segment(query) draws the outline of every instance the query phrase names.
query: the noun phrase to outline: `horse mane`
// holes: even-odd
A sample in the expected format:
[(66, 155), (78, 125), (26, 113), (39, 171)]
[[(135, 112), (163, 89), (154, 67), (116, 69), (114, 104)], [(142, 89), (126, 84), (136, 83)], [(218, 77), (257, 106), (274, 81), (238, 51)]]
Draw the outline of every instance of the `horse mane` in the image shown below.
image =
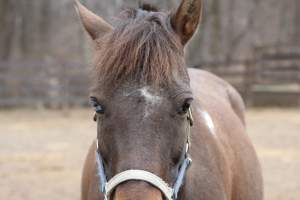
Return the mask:
[(148, 4), (143, 4), (137, 9), (124, 9), (116, 21), (117, 23), (112, 32), (107, 34), (97, 41), (98, 50), (96, 60), (96, 76), (97, 84), (101, 83), (101, 87), (106, 84), (110, 86), (119, 84), (125, 80), (133, 80), (153, 84), (169, 83), (172, 79), (174, 75), (172, 69), (177, 66), (183, 65), (183, 48), (178, 38), (171, 28), (169, 17), (166, 13), (158, 12), (156, 8)]

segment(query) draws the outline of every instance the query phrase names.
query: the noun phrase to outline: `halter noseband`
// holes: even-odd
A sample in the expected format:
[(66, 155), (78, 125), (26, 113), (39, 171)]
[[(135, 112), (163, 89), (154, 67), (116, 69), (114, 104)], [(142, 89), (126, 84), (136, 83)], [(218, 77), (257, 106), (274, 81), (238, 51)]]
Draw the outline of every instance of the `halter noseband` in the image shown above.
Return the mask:
[(99, 144), (97, 139), (97, 145), (96, 158), (97, 168), (99, 179), (99, 189), (104, 195), (104, 200), (110, 200), (111, 193), (116, 189), (116, 187), (122, 183), (127, 181), (132, 180), (144, 181), (154, 186), (160, 190), (167, 200), (176, 200), (180, 189), (183, 184), (184, 178), (190, 165), (192, 164), (192, 160), (189, 154), (190, 142), (190, 129), (193, 124), (193, 119), (191, 109), (189, 109), (187, 118), (189, 122), (187, 139), (185, 152), (184, 159), (181, 164), (179, 170), (176, 180), (172, 188), (166, 182), (156, 175), (150, 172), (142, 170), (127, 170), (120, 173), (114, 176), (107, 182), (104, 166), (104, 164), (98, 144)]

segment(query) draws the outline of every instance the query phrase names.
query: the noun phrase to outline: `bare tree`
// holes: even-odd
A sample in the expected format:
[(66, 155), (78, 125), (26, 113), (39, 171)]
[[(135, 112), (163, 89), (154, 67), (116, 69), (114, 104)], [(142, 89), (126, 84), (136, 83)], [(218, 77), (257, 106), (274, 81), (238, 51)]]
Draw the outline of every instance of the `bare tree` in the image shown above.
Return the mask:
[(235, 54), (239, 46), (242, 41), (248, 34), (252, 33), (255, 21), (256, 14), (259, 4), (261, 0), (252, 0), (253, 4), (252, 8), (247, 17), (246, 16), (246, 21), (242, 30), (236, 33), (236, 31), (235, 27), (236, 21), (234, 16), (234, 12), (236, 8), (236, 0), (230, 0), (230, 8), (232, 9), (229, 15), (228, 38), (228, 50), (226, 56), (226, 63), (231, 63), (235, 56)]
[[(277, 40), (286, 41), (300, 41), (300, 27), (299, 22), (300, 14), (300, 2), (296, 0), (281, 1), (280, 5), (271, 0), (251, 0), (247, 1), (235, 0), (204, 0), (205, 12), (199, 34), (195, 36), (188, 49), (189, 54), (188, 58), (193, 66), (202, 60), (216, 60), (224, 59), (229, 62), (237, 57), (237, 55), (246, 55), (249, 47), (249, 39), (254, 36), (266, 43), (271, 43)], [(80, 61), (87, 61), (88, 50), (86, 41), (87, 37), (79, 25), (78, 19), (73, 7), (73, 0), (62, 0), (58, 1), (40, 0), (21, 1), (15, 0), (0, 0), (0, 25), (5, 28), (0, 31), (0, 59), (25, 59), (56, 60), (60, 57), (69, 60), (76, 59)], [(80, 0), (96, 13), (103, 16), (112, 23), (114, 18), (121, 8), (125, 6), (137, 7), (139, 0)], [(180, 0), (143, 0), (142, 2), (152, 3), (166, 10), (170, 10), (178, 6)], [(286, 28), (289, 15), (294, 15), (294, 31)], [(272, 17), (272, 25), (269, 25), (266, 19), (261, 18), (261, 11)], [(287, 17), (277, 18), (278, 10), (281, 15), (287, 15)], [(280, 20), (282, 21), (274, 24), (274, 20)], [(265, 28), (263, 24), (267, 24), (269, 28)], [(287, 12), (287, 10), (295, 10), (292, 12)], [(285, 28), (277, 27), (285, 25)], [(269, 34), (273, 38), (268, 38)], [(290, 1), (294, 1), (293, 5)], [(262, 4), (265, 5), (262, 9)]]
[(1, 0), (0, 3), (0, 27), (1, 25), (2, 29), (0, 32), (0, 58), (3, 60), (8, 60), (10, 57), (13, 40), (15, 20), (15, 6), (14, 1)]
[(293, 38), (296, 44), (300, 45), (300, 1), (298, 0), (294, 0), (294, 30), (295, 28), (294, 34), (294, 38)]

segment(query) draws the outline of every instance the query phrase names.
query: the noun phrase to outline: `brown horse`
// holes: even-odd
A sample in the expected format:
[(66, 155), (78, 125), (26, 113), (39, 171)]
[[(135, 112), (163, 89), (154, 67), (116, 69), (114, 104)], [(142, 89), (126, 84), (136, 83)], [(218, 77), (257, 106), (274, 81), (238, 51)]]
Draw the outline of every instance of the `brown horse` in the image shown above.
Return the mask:
[[(207, 200), (263, 200), (263, 192), (261, 168), (253, 147), (246, 133), (244, 115), (244, 105), (241, 98), (234, 88), (226, 82), (211, 74), (197, 69), (187, 69), (184, 60), (184, 47), (196, 30), (200, 20), (202, 4), (201, 0), (183, 0), (176, 12), (168, 13), (160, 12), (152, 6), (144, 5), (137, 9), (131, 9), (123, 10), (113, 26), (77, 2), (76, 6), (83, 25), (94, 41), (96, 49), (94, 83), (91, 93), (93, 105), (96, 110), (95, 120), (98, 122), (97, 141), (91, 146), (85, 163), (82, 180), (82, 200), (100, 200), (104, 199), (125, 200), (160, 200), (164, 199)], [(179, 187), (178, 196), (173, 194), (176, 189), (175, 182)], [(187, 169), (190, 156), (193, 160), (193, 164)], [(190, 112), (190, 106), (192, 108), (194, 121)], [(171, 191), (173, 196), (168, 196)]]

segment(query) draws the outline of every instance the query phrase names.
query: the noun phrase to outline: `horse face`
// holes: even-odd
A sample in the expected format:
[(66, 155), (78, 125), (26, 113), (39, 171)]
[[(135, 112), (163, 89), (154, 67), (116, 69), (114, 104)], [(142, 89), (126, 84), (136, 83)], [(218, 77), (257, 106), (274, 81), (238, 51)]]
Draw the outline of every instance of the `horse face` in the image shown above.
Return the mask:
[[(135, 169), (148, 171), (158, 176), (171, 185), (173, 184), (178, 173), (179, 166), (184, 156), (190, 123), (187, 119), (187, 112), (190, 106), (192, 99), (187, 72), (184, 62), (183, 47), (192, 36), (197, 28), (201, 13), (201, 0), (182, 0), (181, 4), (176, 12), (170, 15), (149, 7), (124, 11), (121, 15), (120, 24), (114, 27), (84, 7), (77, 0), (77, 8), (84, 27), (95, 42), (98, 56), (97, 60), (96, 85), (91, 94), (101, 110), (97, 113), (99, 149), (104, 161), (105, 172), (108, 179), (125, 170)], [(129, 181), (119, 185), (113, 195), (115, 200), (163, 199), (161, 192), (147, 183), (138, 181)]]
[[(141, 86), (137, 87), (135, 83), (130, 83), (122, 86), (109, 95), (102, 96), (98, 96), (101, 92), (92, 94), (97, 98), (98, 103), (103, 109), (103, 113), (97, 114), (99, 149), (104, 161), (106, 174), (109, 179), (120, 172), (132, 169), (136, 169), (148, 171), (160, 177), (172, 186), (177, 175), (180, 164), (184, 157), (190, 123), (187, 119), (187, 112), (192, 100), (192, 94), (187, 86), (184, 90), (182, 87), (173, 89), (161, 87)], [(148, 184), (134, 181), (119, 185), (115, 193), (115, 199), (157, 199), (161, 199), (161, 193), (157, 189), (152, 187)], [(133, 194), (137, 198), (131, 198)], [(141, 194), (137, 191), (143, 191)], [(142, 194), (143, 198), (139, 198)]]

